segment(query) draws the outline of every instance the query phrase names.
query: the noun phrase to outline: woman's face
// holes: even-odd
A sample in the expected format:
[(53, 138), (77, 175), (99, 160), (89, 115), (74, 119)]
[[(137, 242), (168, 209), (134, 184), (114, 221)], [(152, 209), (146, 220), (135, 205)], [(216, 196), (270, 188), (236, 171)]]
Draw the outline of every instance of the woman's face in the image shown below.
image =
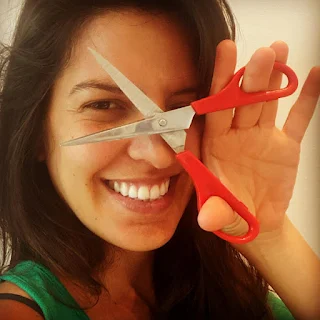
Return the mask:
[[(186, 105), (196, 99), (197, 82), (193, 56), (188, 37), (174, 20), (165, 16), (131, 10), (108, 12), (95, 19), (86, 27), (78, 38), (69, 64), (63, 71), (55, 84), (47, 118), (47, 148), (45, 158), (53, 182), (59, 193), (84, 225), (100, 237), (112, 244), (123, 249), (135, 251), (146, 251), (155, 249), (165, 244), (172, 236), (185, 209), (193, 189), (190, 179), (177, 162), (174, 153), (160, 136), (142, 136), (130, 139), (68, 147), (61, 147), (60, 143), (71, 139), (128, 123), (144, 118), (119, 89), (94, 58), (88, 47), (95, 49), (124, 74), (160, 107), (166, 110)], [(196, 123), (188, 131), (186, 147), (199, 156), (200, 126)]]

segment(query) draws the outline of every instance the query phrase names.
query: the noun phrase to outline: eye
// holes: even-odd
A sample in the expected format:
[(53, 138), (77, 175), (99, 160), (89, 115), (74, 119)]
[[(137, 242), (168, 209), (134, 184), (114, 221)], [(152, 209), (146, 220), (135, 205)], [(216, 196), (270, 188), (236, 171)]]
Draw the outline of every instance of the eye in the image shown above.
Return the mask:
[(183, 96), (185, 97), (174, 98), (170, 101), (168, 101), (167, 107), (167, 111), (170, 111), (188, 106), (189, 105), (194, 101), (198, 99), (197, 98), (196, 94), (192, 93), (194, 94), (190, 94)]
[(169, 110), (173, 110), (181, 108), (186, 106), (189, 104), (181, 104), (177, 105), (173, 105), (169, 107)]
[(194, 100), (191, 100), (189, 101), (184, 102), (186, 103), (182, 102), (184, 103), (179, 103), (171, 105), (167, 108), (167, 111), (169, 111), (185, 107), (189, 105), (190, 105), (190, 103)]
[(91, 102), (83, 106), (82, 109), (86, 109), (103, 110), (107, 110), (119, 108), (123, 108), (120, 102), (113, 101), (107, 100), (100, 100), (102, 101), (97, 101)]

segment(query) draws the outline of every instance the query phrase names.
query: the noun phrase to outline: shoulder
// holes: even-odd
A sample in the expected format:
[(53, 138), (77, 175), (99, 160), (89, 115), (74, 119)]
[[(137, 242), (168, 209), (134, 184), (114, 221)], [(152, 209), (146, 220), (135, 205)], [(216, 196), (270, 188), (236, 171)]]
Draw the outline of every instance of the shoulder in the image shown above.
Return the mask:
[[(0, 319), (13, 320), (43, 320), (42, 316), (37, 312), (28, 306), (18, 301), (12, 300), (3, 299), (2, 301), (0, 298)], [(9, 282), (0, 283), (0, 294), (3, 293), (15, 294), (32, 300), (28, 294), (20, 288), (14, 284)]]
[(8, 293), (20, 295), (24, 297), (28, 298), (32, 300), (31, 298), (26, 292), (16, 285), (10, 282), (6, 281), (0, 283), (0, 294), (3, 293)]
[(0, 300), (0, 319), (13, 320), (43, 320), (43, 317), (37, 312), (28, 306), (17, 301), (11, 300)]

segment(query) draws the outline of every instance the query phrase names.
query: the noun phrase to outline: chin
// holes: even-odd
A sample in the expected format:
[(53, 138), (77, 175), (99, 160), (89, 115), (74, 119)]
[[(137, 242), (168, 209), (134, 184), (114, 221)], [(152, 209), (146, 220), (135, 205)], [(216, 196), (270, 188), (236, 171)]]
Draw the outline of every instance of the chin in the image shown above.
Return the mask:
[(137, 252), (143, 252), (152, 251), (157, 249), (163, 246), (170, 241), (174, 234), (178, 225), (178, 221), (169, 225), (167, 220), (167, 223), (154, 226), (148, 226), (142, 225), (138, 227), (136, 226), (130, 230), (128, 230), (125, 232), (121, 232), (122, 236), (117, 239), (106, 239), (107, 242), (111, 243), (117, 247), (125, 250)]

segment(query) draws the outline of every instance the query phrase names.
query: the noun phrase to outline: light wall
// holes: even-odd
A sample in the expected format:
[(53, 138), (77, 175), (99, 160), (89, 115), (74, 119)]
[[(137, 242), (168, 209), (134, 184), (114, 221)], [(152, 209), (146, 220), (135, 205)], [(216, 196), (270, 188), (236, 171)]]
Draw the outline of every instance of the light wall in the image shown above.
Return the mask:
[[(238, 67), (245, 65), (254, 51), (260, 46), (269, 46), (274, 40), (283, 40), (288, 43), (290, 50), (288, 64), (294, 69), (300, 81), (299, 89), (312, 65), (320, 65), (320, 0), (229, 0), (231, 7), (234, 11), (238, 24), (238, 35), (237, 39), (238, 49)], [(316, 112), (304, 139), (302, 147), (301, 161), (294, 193), (288, 212), (290, 218), (320, 257), (320, 130), (320, 111), (318, 107)], [(10, 38), (21, 0), (0, 0), (0, 39), (8, 41)], [(281, 127), (287, 116), (288, 112), (298, 95), (298, 91), (290, 97), (281, 100), (277, 121), (277, 125)]]

